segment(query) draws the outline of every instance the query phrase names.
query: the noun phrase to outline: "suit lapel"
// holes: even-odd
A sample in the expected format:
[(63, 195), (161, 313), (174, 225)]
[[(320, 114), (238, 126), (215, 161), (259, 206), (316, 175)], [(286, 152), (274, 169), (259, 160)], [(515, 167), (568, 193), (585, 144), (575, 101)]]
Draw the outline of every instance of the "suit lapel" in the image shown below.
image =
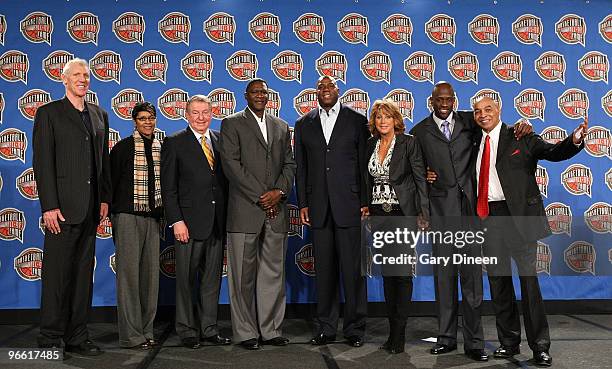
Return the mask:
[(452, 132), (450, 141), (452, 141), (456, 139), (460, 134), (464, 127), (464, 123), (463, 121), (457, 113), (453, 113), (454, 119), (454, 123), (453, 132)]
[(308, 114), (311, 114), (311, 130), (312, 128), (314, 134), (318, 137), (321, 142), (323, 147), (326, 147), (327, 145), (323, 131), (322, 124), (320, 118), (318, 107), (311, 110), (312, 113), (309, 112)]
[(399, 170), (399, 166), (404, 152), (405, 152), (406, 136), (402, 134), (396, 135), (396, 139), (389, 166), (390, 175), (394, 177), (394, 174), (398, 174), (403, 172)]
[(218, 139), (219, 141), (217, 134), (213, 131), (209, 129), (209, 131), (211, 139), (212, 147), (214, 155), (214, 166), (215, 171), (217, 171), (219, 167), (220, 163), (220, 154), (218, 150)]
[(436, 123), (433, 118), (433, 112), (429, 117), (427, 121), (426, 127), (430, 133), (439, 139), (448, 142), (447, 138), (444, 135), (441, 131)]
[(85, 127), (81, 118), (72, 104), (68, 98), (64, 96), (63, 103), (63, 108), (66, 116), (69, 122), (74, 125), (84, 133), (89, 134), (89, 133)]
[(512, 140), (512, 136), (510, 131), (505, 123), (501, 123), (502, 125), (500, 131), (497, 151), (496, 160), (496, 168), (498, 163), (502, 162), (501, 158), (504, 153), (507, 149)]
[[(259, 141), (263, 146), (267, 148), (267, 145), (260, 128), (258, 122), (257, 118), (252, 114), (248, 108), (243, 111), (244, 119), (248, 127), (252, 130)], [(268, 123), (268, 119), (266, 119), (266, 127), (269, 128)]]

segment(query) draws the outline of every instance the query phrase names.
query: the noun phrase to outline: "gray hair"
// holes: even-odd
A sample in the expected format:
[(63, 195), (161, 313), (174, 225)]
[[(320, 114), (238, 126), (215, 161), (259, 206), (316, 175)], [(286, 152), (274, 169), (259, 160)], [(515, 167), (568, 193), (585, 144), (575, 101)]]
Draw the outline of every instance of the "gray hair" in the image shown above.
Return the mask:
[(188, 112), (190, 108), (190, 105), (194, 102), (201, 102), (209, 104), (209, 108), (212, 108), (212, 103), (210, 99), (206, 96), (201, 94), (197, 94), (192, 96), (188, 99), (186, 106), (186, 111)]
[(84, 66), (89, 72), (89, 66), (86, 60), (79, 58), (75, 58), (70, 60), (64, 65), (62, 72), (63, 75), (67, 75), (72, 67), (75, 65), (80, 65)]

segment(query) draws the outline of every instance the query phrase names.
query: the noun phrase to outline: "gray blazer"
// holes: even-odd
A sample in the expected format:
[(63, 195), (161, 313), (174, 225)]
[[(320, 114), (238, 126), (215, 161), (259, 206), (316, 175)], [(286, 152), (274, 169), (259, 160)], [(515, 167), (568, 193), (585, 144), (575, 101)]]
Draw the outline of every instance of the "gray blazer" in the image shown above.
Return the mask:
[[(222, 120), (220, 138), (220, 151), (223, 168), (229, 184), (227, 219), (227, 232), (255, 233), (261, 230), (266, 216), (264, 211), (258, 204), (259, 198), (264, 192), (274, 189), (280, 189), (288, 196), (292, 190), (296, 167), (292, 151), (289, 126), (285, 121), (266, 113), (267, 143), (264, 139), (256, 119), (249, 110), (245, 109)], [(288, 232), (288, 220), (285, 197), (280, 203), (280, 214), (270, 222), (275, 232)]]

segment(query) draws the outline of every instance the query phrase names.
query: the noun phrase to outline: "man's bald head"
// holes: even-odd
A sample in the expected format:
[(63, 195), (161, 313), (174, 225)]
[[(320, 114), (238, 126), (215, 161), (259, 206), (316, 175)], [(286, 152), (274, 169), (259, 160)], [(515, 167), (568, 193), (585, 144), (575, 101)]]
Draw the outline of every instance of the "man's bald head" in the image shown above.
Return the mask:
[(430, 100), (435, 115), (442, 120), (446, 120), (449, 116), (453, 109), (455, 101), (455, 96), (453, 88), (451, 84), (444, 81), (440, 81), (434, 86)]

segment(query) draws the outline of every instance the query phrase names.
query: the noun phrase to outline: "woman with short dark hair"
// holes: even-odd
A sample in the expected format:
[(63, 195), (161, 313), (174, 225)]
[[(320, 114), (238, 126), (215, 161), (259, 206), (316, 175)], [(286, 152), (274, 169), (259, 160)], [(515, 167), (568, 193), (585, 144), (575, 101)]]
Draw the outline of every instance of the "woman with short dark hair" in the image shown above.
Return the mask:
[(118, 142), (113, 148), (110, 154), (113, 195), (111, 209), (112, 215), (113, 237), (116, 248), (117, 301), (119, 340), (122, 347), (147, 350), (156, 344), (153, 333), (153, 322), (156, 314), (159, 283), (159, 259), (160, 237), (159, 222), (162, 215), (162, 207), (160, 177), (160, 161), (161, 143), (155, 138), (156, 110), (150, 102), (142, 102), (135, 105), (132, 111), (132, 117), (135, 128), (132, 135)]

